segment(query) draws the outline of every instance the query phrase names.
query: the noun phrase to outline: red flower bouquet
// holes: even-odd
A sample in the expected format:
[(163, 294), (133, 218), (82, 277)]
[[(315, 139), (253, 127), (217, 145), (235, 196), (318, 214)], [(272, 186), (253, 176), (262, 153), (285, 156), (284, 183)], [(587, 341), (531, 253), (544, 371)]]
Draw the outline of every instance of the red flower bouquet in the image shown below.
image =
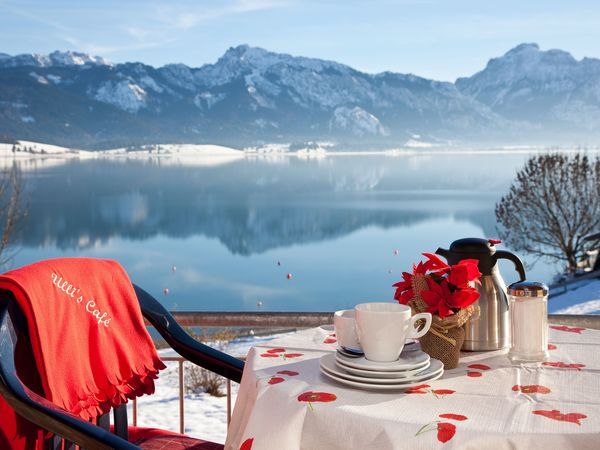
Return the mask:
[(478, 261), (473, 259), (464, 260), (455, 265), (450, 266), (433, 254), (429, 253), (423, 253), (427, 260), (414, 265), (412, 273), (403, 272), (403, 280), (393, 285), (396, 289), (394, 298), (399, 302), (410, 306), (414, 313), (421, 312), (430, 312), (433, 317), (432, 325), (429, 332), (420, 339), (422, 349), (431, 356), (441, 360), (447, 369), (458, 366), (459, 351), (464, 339), (464, 324), (473, 313), (478, 313), (479, 309), (473, 304), (479, 299), (479, 293), (475, 286), (479, 281), (481, 274), (478, 269)]
[(479, 299), (479, 292), (472, 284), (479, 281), (481, 274), (477, 267), (478, 261), (470, 259), (461, 261), (456, 265), (450, 266), (433, 254), (429, 253), (422, 253), (429, 259), (413, 266), (413, 273), (403, 272), (403, 280), (393, 285), (396, 289), (394, 298), (402, 304), (408, 304), (418, 293), (428, 306), (424, 311), (433, 314), (437, 314), (442, 318), (449, 316), (462, 308), (466, 308)]

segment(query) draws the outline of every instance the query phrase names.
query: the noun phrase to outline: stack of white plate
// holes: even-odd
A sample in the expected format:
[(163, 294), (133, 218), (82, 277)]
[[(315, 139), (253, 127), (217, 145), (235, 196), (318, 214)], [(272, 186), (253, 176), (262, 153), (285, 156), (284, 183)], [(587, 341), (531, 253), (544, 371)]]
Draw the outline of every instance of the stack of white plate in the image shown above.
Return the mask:
[(365, 389), (392, 390), (407, 389), (440, 378), (443, 374), (443, 364), (438, 360), (433, 358), (419, 349), (415, 351), (404, 351), (398, 360), (391, 362), (376, 362), (368, 360), (364, 357), (347, 356), (341, 352), (331, 353), (323, 356), (320, 361), (321, 372), (328, 377), (346, 385)]

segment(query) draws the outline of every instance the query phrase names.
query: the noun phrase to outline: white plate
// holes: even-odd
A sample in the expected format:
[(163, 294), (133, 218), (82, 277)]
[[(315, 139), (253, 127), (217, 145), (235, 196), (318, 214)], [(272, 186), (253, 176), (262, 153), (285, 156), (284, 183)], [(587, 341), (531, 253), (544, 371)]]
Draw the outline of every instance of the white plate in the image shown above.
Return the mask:
[(343, 365), (336, 361), (337, 366), (342, 369), (351, 374), (359, 376), (364, 378), (367, 377), (389, 379), (393, 379), (404, 378), (412, 376), (417, 374), (425, 370), (429, 367), (431, 360), (420, 366), (415, 369), (400, 371), (379, 372), (379, 371), (357, 369), (349, 366)]
[(443, 372), (443, 365), (439, 360), (433, 359), (431, 361), (431, 365), (416, 375), (409, 377), (402, 377), (393, 379), (387, 378), (379, 378), (361, 377), (350, 374), (346, 371), (338, 366), (335, 361), (335, 356), (332, 354), (326, 354), (320, 360), (320, 366), (321, 370), (342, 378), (363, 383), (384, 384), (393, 384), (406, 383), (428, 379), (438, 374), (438, 372)]
[(335, 357), (337, 362), (343, 366), (365, 370), (384, 372), (396, 372), (406, 370), (413, 370), (425, 366), (430, 359), (429, 355), (421, 351), (413, 351), (415, 352), (402, 353), (399, 359), (391, 362), (377, 362), (368, 360), (364, 357), (356, 358), (348, 358), (336, 352)]
[(345, 385), (361, 389), (386, 390), (404, 390), (424, 383), (425, 382), (433, 381), (439, 378), (444, 374), (443, 370), (427, 379), (405, 383), (387, 384), (380, 384), (366, 383), (354, 381), (343, 378), (322, 370), (321, 373), (325, 376), (338, 382)]

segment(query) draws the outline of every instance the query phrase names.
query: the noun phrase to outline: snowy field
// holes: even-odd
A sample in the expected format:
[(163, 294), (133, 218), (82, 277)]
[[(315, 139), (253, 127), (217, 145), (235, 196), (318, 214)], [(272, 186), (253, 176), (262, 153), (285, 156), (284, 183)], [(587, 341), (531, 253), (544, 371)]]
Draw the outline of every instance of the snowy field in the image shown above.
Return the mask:
[[(165, 429), (179, 433), (179, 402), (178, 379), (178, 362), (165, 362), (167, 368), (159, 373), (159, 377), (156, 381), (156, 391), (153, 395), (140, 397), (137, 402), (138, 426)], [(227, 431), (227, 396), (215, 397), (205, 393), (195, 394), (185, 393), (185, 434), (190, 436), (224, 444)], [(226, 345), (222, 350), (236, 357), (245, 357), (250, 347), (284, 335), (279, 334), (267, 337), (253, 337), (237, 339)], [(232, 410), (235, 403), (239, 385), (232, 382)], [(161, 357), (178, 355), (170, 349), (158, 351)], [(133, 424), (132, 411), (132, 403), (128, 403), (129, 424)], [(226, 393), (226, 387), (223, 383), (222, 392)]]
[(549, 309), (550, 313), (561, 314), (600, 314), (600, 280), (596, 279), (586, 280), (568, 286), (568, 290), (563, 293), (553, 295), (549, 301)]

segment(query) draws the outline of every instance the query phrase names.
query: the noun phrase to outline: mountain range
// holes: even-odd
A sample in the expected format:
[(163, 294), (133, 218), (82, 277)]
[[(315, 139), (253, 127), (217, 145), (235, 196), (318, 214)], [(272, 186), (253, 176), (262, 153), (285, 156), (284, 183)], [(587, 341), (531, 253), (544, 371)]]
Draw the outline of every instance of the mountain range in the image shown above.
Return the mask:
[(491, 59), (482, 71), (453, 83), (436, 81), (414, 75), (388, 72), (368, 74), (336, 62), (286, 55), (244, 45), (229, 49), (216, 63), (194, 68), (181, 64), (171, 64), (156, 68), (139, 62), (112, 64), (103, 58), (76, 52), (54, 52), (48, 55), (26, 54), (14, 56), (0, 53), (0, 134), (6, 139), (22, 139), (82, 148), (103, 148), (164, 142), (213, 143), (239, 147), (270, 142), (305, 142), (311, 140), (327, 140), (346, 146), (398, 146), (410, 140), (459, 145), (488, 143), (523, 144), (597, 143), (600, 139), (600, 60), (591, 58), (578, 60), (563, 50), (541, 50), (537, 44), (521, 44), (500, 57)]

